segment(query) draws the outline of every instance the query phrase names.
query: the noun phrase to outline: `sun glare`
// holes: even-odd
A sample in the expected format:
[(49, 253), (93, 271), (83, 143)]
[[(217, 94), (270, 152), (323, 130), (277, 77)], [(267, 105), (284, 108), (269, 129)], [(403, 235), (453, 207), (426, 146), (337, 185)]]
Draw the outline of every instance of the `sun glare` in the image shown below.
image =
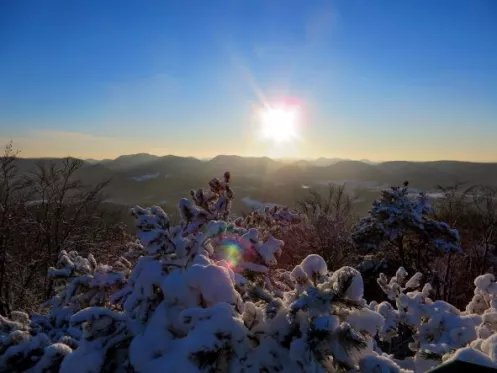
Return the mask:
[(282, 108), (277, 107), (275, 108), (267, 108), (261, 112), (261, 131), (264, 138), (272, 140), (276, 142), (288, 142), (296, 138), (298, 134), (297, 130), (299, 114), (297, 108)]

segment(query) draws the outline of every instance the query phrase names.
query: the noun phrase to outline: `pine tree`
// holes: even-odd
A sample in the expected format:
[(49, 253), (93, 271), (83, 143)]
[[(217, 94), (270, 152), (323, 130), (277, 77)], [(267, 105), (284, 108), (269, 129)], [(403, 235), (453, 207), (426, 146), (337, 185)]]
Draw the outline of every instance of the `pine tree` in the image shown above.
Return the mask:
[(369, 251), (382, 251), (384, 255), (391, 251), (390, 259), (397, 258), (403, 267), (429, 270), (429, 259), (436, 255), (461, 252), (459, 232), (449, 227), (447, 223), (436, 220), (432, 218), (433, 209), (429, 199), (423, 192), (412, 198), (406, 183), (401, 187), (393, 187), (382, 191), (381, 198), (374, 202), (368, 216), (362, 219), (356, 227), (352, 235), (352, 239), (357, 247)]

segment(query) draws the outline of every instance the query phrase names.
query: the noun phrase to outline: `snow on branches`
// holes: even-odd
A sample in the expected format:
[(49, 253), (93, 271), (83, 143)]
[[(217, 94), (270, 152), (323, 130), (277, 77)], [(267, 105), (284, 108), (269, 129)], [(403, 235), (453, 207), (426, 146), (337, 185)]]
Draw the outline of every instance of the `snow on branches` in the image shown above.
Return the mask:
[[(473, 356), (476, 362), (482, 360), (481, 353), (488, 355), (486, 359), (490, 358), (494, 362), (493, 366), (497, 368), (497, 355), (493, 352), (497, 345), (496, 333), (497, 329), (497, 311), (494, 307), (497, 285), (493, 276), (489, 274), (478, 277), (475, 281), (475, 296), (463, 312), (446, 302), (438, 300), (433, 300), (429, 297), (432, 289), (429, 283), (421, 285), (422, 274), (418, 273), (414, 274), (408, 281), (408, 272), (402, 266), (389, 281), (384, 274), (379, 274), (378, 283), (391, 302), (386, 301), (379, 304), (371, 301), (369, 308), (381, 314), (385, 320), (384, 328), (377, 334), (381, 341), (391, 341), (396, 335), (402, 324), (414, 332), (409, 347), (415, 355), (397, 363), (402, 366), (417, 371), (424, 371), (441, 363), (458, 357), (462, 348), (466, 351), (460, 356), (466, 360)], [(475, 351), (465, 350), (471, 346)]]
[[(426, 254), (461, 252), (459, 232), (449, 227), (447, 223), (435, 220), (430, 217), (433, 211), (428, 198), (423, 192), (413, 198), (410, 194), (406, 183), (403, 187), (393, 187), (382, 191), (380, 199), (374, 202), (368, 216), (362, 219), (353, 232), (352, 239), (356, 246), (369, 250), (378, 250), (386, 247), (393, 248), (402, 265), (420, 268), (426, 264)], [(415, 257), (409, 261), (409, 256)]]
[[(46, 315), (27, 315), (16, 311), (9, 319), (0, 317), (0, 372), (13, 371), (79, 373), (116, 372), (269, 372), (319, 373), (344, 371), (355, 372), (419, 372), (450, 359), (478, 359), (490, 365), (497, 361), (497, 312), (495, 300), (497, 285), (492, 275), (481, 276), (475, 280), (475, 296), (464, 312), (446, 303), (430, 300), (430, 284), (421, 285), (422, 275), (417, 273), (409, 279), (407, 271), (401, 267), (391, 280), (382, 274), (377, 282), (389, 300), (379, 303), (365, 301), (363, 278), (357, 269), (345, 266), (331, 273), (323, 258), (314, 254), (308, 256), (290, 272), (277, 268), (278, 260), (285, 247), (283, 242), (273, 237), (268, 227), (277, 224), (291, 224), (300, 217), (286, 209), (266, 210), (264, 214), (241, 220), (231, 216), (230, 207), (234, 194), (230, 187), (230, 174), (226, 173), (222, 181), (213, 178), (208, 189), (192, 192), (192, 199), (180, 201), (181, 222), (175, 226), (160, 207), (132, 208), (136, 220), (138, 241), (112, 266), (97, 263), (91, 254), (85, 259), (75, 252), (61, 252), (57, 268), (50, 268), (50, 275), (58, 284), (57, 295), (46, 304), (48, 309)], [(400, 360), (382, 351), (381, 346), (396, 337), (403, 326), (412, 331), (411, 356)], [(394, 220), (400, 218), (399, 233), (407, 226), (431, 223), (423, 216), (424, 205), (403, 206), (411, 220), (407, 225), (398, 212), (385, 219), (393, 224), (385, 231), (394, 239)]]
[[(57, 371), (65, 355), (70, 355), (62, 367), (83, 351), (87, 339), (95, 339), (95, 321), (104, 319), (113, 313), (109, 296), (125, 284), (132, 267), (132, 263), (126, 257), (142, 247), (133, 243), (129, 245), (130, 250), (117, 260), (113, 266), (98, 264), (91, 254), (84, 258), (74, 251), (60, 251), (57, 268), (49, 268), (49, 276), (56, 284), (56, 295), (44, 305), (49, 309), (45, 315), (33, 315), (30, 320), (28, 315), (18, 312), (13, 313), (10, 320), (0, 317), (0, 372), (8, 372), (42, 372)], [(76, 372), (88, 372), (92, 370), (77, 361), (78, 369), (70, 370)], [(105, 346), (100, 343), (95, 347), (99, 350)]]

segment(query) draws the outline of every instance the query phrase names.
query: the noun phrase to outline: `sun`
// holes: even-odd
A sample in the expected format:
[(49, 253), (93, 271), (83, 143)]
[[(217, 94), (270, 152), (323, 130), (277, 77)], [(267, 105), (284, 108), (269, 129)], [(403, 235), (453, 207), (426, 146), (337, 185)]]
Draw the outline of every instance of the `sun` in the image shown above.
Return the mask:
[(261, 113), (261, 132), (263, 137), (279, 143), (291, 141), (298, 137), (298, 124), (299, 114), (297, 108), (273, 107), (265, 108)]

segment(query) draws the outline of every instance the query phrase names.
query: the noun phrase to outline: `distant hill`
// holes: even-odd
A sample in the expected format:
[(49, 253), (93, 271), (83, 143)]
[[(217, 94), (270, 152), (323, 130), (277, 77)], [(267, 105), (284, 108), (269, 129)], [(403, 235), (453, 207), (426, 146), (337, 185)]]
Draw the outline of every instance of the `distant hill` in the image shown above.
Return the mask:
[[(480, 163), (453, 161), (414, 162), (404, 161), (395, 161), (376, 163), (366, 160), (362, 161), (346, 160), (335, 158), (319, 158), (315, 160), (298, 160), (291, 163), (284, 161), (279, 161), (266, 157), (245, 157), (234, 155), (220, 155), (208, 160), (202, 160), (192, 157), (184, 157), (171, 155), (159, 156), (144, 153), (119, 156), (112, 160), (85, 160), (85, 172), (100, 173), (113, 177), (133, 178), (138, 179), (142, 176), (158, 174), (165, 177), (202, 177), (219, 175), (227, 170), (244, 177), (259, 178), (267, 178), (268, 174), (275, 178), (279, 178), (307, 181), (368, 181), (395, 184), (408, 180), (413, 184), (418, 184), (424, 188), (431, 188), (456, 182), (466, 182), (472, 184), (480, 184), (497, 185), (497, 163)], [(61, 162), (59, 158), (19, 158), (19, 165), (22, 170), (33, 170), (37, 164), (50, 161)]]
[(221, 173), (229, 169), (234, 174), (241, 174), (245, 176), (251, 176), (256, 177), (263, 174), (274, 171), (283, 166), (283, 164), (267, 157), (244, 157), (233, 155), (218, 155), (207, 162), (206, 167), (214, 172)]
[(133, 176), (139, 176), (147, 174), (153, 174), (157, 173), (165, 177), (166, 176), (194, 175), (198, 174), (205, 166), (204, 162), (194, 157), (182, 157), (171, 155), (160, 157), (158, 157), (154, 160), (135, 167), (129, 168), (126, 171), (126, 175)]
[(95, 164), (109, 162), (112, 160), (110, 159), (98, 160), (90, 158), (88, 159), (84, 159), (85, 162), (91, 164)]
[(334, 158), (327, 158), (321, 157), (317, 159), (310, 162), (312, 163), (312, 164), (319, 167), (324, 167), (332, 165), (340, 162), (347, 161), (348, 161), (348, 159)]
[[(109, 200), (116, 205), (132, 205), (136, 204), (168, 206), (169, 201), (176, 201), (182, 197), (188, 196), (190, 190), (207, 186), (207, 182), (213, 177), (221, 177), (225, 170), (231, 171), (237, 196), (234, 207), (237, 210), (248, 208), (243, 201), (245, 197), (266, 203), (293, 205), (296, 199), (300, 198), (311, 189), (323, 189), (330, 183), (345, 184), (359, 194), (366, 207), (372, 199), (377, 198), (380, 189), (388, 185), (398, 185), (408, 180), (412, 188), (421, 190), (432, 191), (439, 185), (447, 186), (459, 182), (465, 182), (469, 185), (483, 184), (497, 187), (497, 163), (479, 163), (448, 161), (420, 162), (397, 161), (378, 163), (330, 158), (320, 158), (316, 160), (306, 160), (280, 161), (265, 157), (244, 157), (233, 155), (220, 155), (208, 160), (170, 155), (161, 157), (144, 153), (121, 156), (113, 160), (85, 160), (85, 165), (77, 175), (87, 183), (93, 184), (108, 178), (112, 179), (107, 192)], [(60, 163), (61, 159), (39, 159), (19, 158), (19, 165), (22, 171), (27, 172), (34, 169), (38, 163), (53, 161)], [(171, 211), (176, 211), (176, 206), (170, 205)]]
[(359, 161), (355, 161), (349, 160), (347, 161), (341, 161), (333, 164), (324, 168), (325, 170), (324, 172), (331, 177), (346, 180), (354, 179), (363, 180), (374, 180), (379, 177), (381, 177), (381, 173), (375, 166)]
[(377, 164), (380, 162), (375, 162), (368, 159), (360, 159), (359, 161), (364, 163), (371, 164)]
[(160, 157), (146, 153), (137, 153), (139, 154), (122, 155), (113, 160), (104, 160), (99, 163), (106, 165), (108, 168), (116, 170), (124, 170), (143, 165), (154, 161)]

